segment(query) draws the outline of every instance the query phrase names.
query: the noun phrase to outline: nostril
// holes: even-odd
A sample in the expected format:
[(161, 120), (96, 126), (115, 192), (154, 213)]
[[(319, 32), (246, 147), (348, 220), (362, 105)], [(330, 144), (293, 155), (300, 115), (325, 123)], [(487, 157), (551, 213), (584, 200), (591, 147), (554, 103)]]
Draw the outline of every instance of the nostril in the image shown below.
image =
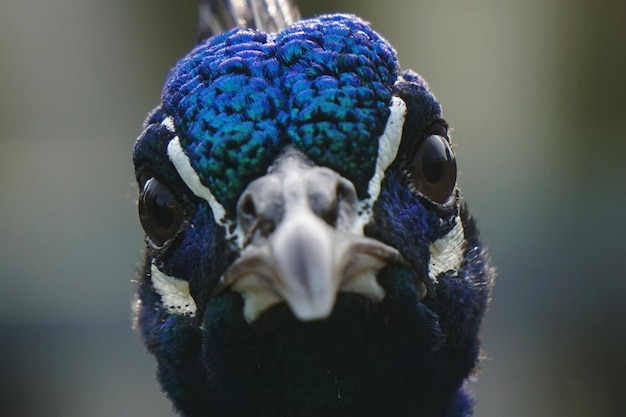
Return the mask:
[(238, 205), (238, 220), (245, 234), (245, 246), (256, 239), (262, 238), (266, 238), (276, 229), (276, 218), (281, 212), (280, 207), (277, 208), (275, 204), (272, 204), (272, 198), (259, 198), (255, 192), (247, 192), (241, 198)]
[(336, 182), (334, 190), (329, 193), (329, 196), (324, 204), (316, 204), (319, 208), (317, 211), (319, 217), (332, 227), (337, 227), (338, 224), (343, 216), (348, 216), (352, 209), (353, 209), (356, 197), (354, 189), (352, 185), (346, 181), (340, 180)]
[(258, 217), (257, 206), (254, 200), (252, 193), (245, 193), (239, 202), (237, 209), (238, 220), (241, 226), (247, 235), (251, 234), (250, 233), (251, 229), (255, 228), (258, 221)]
[(250, 194), (247, 194), (241, 203), (240, 208), (240, 214), (251, 220), (256, 218), (257, 214), (256, 210), (256, 206)]
[(339, 205), (339, 201), (337, 199), (333, 199), (330, 204), (325, 207), (324, 208), (319, 215), (321, 219), (332, 227), (336, 227), (339, 214), (338, 209)]
[(335, 195), (336, 193), (336, 200), (339, 206), (345, 202), (352, 204), (352, 200), (354, 199), (354, 191), (352, 187), (347, 184), (343, 181), (339, 181), (336, 186)]

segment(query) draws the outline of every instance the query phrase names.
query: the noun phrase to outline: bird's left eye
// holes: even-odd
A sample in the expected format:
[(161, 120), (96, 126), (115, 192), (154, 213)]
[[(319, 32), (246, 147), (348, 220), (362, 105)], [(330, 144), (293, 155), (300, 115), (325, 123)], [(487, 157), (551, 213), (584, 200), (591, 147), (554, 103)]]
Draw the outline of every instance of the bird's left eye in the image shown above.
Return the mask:
[(448, 142), (444, 137), (437, 135), (430, 135), (419, 146), (410, 166), (411, 179), (414, 187), (421, 193), (436, 203), (443, 204), (447, 202), (455, 189), (457, 172), (456, 161), (453, 153)]
[(182, 224), (184, 216), (183, 210), (181, 206), (176, 200), (171, 191), (154, 178), (150, 178), (145, 184), (139, 199), (139, 215), (141, 223), (146, 233), (152, 242), (157, 246), (162, 246), (176, 234)]

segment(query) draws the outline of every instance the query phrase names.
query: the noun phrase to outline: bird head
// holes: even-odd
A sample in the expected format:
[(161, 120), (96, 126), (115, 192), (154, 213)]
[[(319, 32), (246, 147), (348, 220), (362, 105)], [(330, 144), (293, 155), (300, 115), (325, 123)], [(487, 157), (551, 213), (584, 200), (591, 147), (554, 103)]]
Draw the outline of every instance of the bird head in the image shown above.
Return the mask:
[(400, 71), (394, 49), (363, 21), (351, 15), (330, 15), (298, 22), (275, 34), (237, 28), (201, 43), (170, 70), (160, 105), (149, 115), (133, 152), (139, 191), (139, 216), (146, 234), (146, 257), (138, 288), (137, 322), (146, 344), (158, 361), (160, 382), (178, 409), (188, 416), (209, 415), (303, 416), (308, 415), (464, 415), (471, 401), (462, 386), (478, 363), (478, 333), (492, 281), (492, 271), (457, 185), (457, 171), (448, 128), (440, 106), (423, 79), (412, 71)]

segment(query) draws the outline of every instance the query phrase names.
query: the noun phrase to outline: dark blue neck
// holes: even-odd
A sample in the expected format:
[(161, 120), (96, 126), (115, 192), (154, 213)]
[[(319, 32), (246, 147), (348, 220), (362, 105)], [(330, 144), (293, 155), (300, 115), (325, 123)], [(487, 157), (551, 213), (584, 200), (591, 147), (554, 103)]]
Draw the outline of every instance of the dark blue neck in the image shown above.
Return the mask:
[[(382, 305), (374, 306), (358, 296), (341, 296), (330, 320), (303, 323), (294, 318), (284, 305), (273, 308), (252, 326), (239, 319), (233, 319), (242, 308), (238, 294), (230, 294), (211, 304), (205, 313), (206, 326), (198, 336), (202, 339), (200, 351), (194, 345), (185, 357), (196, 356), (194, 375), (189, 374), (194, 365), (180, 367), (186, 375), (161, 374), (161, 380), (177, 407), (189, 417), (203, 416), (308, 417), (316, 416), (395, 417), (467, 417), (472, 415), (472, 400), (462, 389), (463, 382), (475, 364), (474, 350), (466, 347), (450, 347), (444, 340), (437, 317), (419, 302), (409, 286), (395, 285), (394, 291)], [(404, 282), (402, 271), (388, 268), (383, 279)]]

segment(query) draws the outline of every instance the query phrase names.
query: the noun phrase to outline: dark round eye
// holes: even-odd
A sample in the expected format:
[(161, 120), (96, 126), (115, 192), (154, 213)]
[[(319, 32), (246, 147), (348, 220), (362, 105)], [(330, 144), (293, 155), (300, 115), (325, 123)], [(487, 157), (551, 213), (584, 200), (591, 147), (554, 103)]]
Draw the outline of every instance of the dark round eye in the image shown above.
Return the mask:
[(457, 169), (454, 155), (447, 141), (444, 137), (437, 135), (430, 135), (420, 145), (410, 166), (412, 182), (416, 190), (436, 203), (443, 204), (448, 201), (454, 190), (456, 183)]
[(154, 178), (150, 178), (145, 184), (143, 189), (139, 198), (139, 215), (141, 223), (147, 235), (156, 246), (162, 246), (176, 234), (183, 222), (183, 209), (174, 197), (171, 191)]

